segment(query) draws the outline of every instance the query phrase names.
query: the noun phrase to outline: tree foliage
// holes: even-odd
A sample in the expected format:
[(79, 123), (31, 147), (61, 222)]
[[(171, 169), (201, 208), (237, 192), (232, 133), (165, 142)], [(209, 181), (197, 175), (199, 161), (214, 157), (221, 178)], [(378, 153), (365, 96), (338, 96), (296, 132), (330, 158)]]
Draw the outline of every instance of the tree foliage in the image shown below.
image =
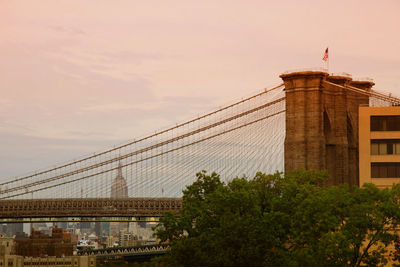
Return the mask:
[(396, 229), (400, 221), (400, 188), (397, 184), (391, 189), (380, 189), (369, 183), (360, 188), (349, 189), (347, 185), (328, 187), (322, 186), (327, 178), (326, 172), (297, 171), (284, 175), (277, 173), (270, 175), (259, 173), (252, 179), (236, 178), (227, 184), (222, 183), (216, 172), (209, 175), (204, 171), (197, 174), (197, 180), (183, 191), (183, 208), (177, 213), (166, 213), (156, 228), (156, 236), (163, 242), (168, 242), (172, 245), (168, 253), (160, 260), (164, 266), (347, 266), (379, 266), (387, 263), (389, 250), (398, 238)]

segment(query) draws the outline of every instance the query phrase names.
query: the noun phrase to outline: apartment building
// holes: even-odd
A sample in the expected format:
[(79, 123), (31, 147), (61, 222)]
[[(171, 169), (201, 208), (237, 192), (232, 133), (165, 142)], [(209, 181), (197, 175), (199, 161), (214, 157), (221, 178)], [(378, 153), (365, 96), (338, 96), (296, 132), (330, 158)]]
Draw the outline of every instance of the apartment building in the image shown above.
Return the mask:
[(395, 183), (400, 183), (400, 106), (382, 107), (368, 107), (359, 106), (359, 113), (359, 180), (360, 187), (365, 183), (372, 183), (381, 188), (390, 187)]

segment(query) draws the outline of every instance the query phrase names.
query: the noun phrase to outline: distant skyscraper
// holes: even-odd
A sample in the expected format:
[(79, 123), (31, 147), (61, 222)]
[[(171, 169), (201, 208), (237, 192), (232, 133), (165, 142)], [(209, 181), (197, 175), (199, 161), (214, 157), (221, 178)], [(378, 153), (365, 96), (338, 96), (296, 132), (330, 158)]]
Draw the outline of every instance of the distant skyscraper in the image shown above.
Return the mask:
[(120, 163), (118, 167), (118, 172), (116, 177), (113, 181), (111, 187), (111, 199), (127, 198), (128, 196), (128, 190), (125, 178), (122, 175), (122, 167)]
[[(113, 181), (111, 185), (111, 199), (116, 199), (127, 198), (128, 196), (128, 190), (126, 181), (122, 174), (122, 169), (121, 162), (118, 167), (117, 175)], [(113, 236), (119, 235), (120, 231), (126, 229), (128, 229), (129, 225), (128, 223), (112, 222), (110, 224), (110, 235), (115, 235)], [(120, 218), (123, 219), (125, 218)]]

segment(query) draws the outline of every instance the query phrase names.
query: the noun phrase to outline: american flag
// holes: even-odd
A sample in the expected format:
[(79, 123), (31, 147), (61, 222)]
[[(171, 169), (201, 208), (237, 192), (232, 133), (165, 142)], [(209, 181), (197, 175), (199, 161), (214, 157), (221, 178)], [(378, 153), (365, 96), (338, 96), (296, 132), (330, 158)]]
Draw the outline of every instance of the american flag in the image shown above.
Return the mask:
[(328, 48), (326, 48), (324, 55), (322, 59), (322, 60), (327, 61), (328, 59)]

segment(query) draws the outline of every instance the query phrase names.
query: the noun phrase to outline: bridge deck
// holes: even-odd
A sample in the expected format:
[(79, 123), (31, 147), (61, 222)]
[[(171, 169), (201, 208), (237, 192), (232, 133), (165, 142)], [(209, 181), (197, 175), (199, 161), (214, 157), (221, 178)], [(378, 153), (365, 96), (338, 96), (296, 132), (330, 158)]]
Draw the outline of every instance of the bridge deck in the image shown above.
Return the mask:
[(131, 198), (121, 199), (99, 198), (86, 198), (81, 199), (35, 199), (29, 200), (25, 199), (21, 200), (0, 200), (0, 219), (27, 218), (40, 218), (47, 217), (51, 218), (70, 217), (157, 217), (162, 216), (165, 211), (172, 211), (179, 210), (182, 205), (181, 199), (173, 198)]

